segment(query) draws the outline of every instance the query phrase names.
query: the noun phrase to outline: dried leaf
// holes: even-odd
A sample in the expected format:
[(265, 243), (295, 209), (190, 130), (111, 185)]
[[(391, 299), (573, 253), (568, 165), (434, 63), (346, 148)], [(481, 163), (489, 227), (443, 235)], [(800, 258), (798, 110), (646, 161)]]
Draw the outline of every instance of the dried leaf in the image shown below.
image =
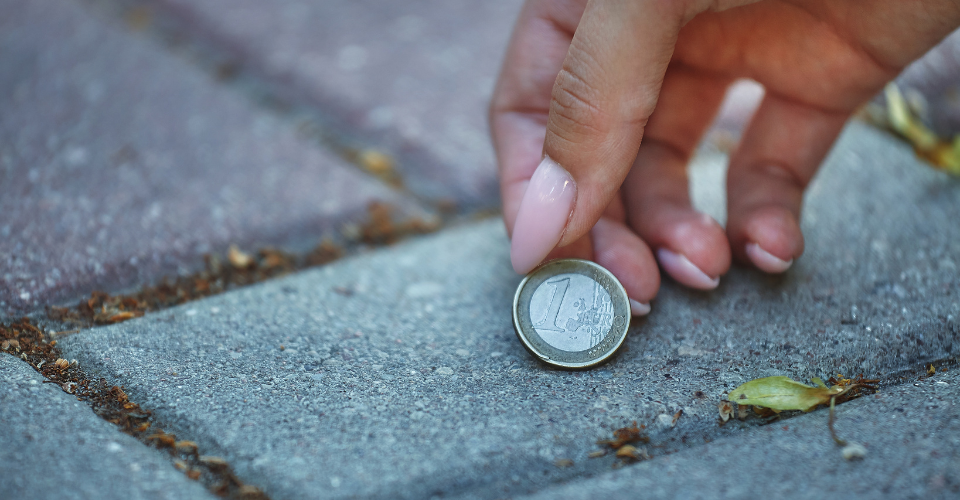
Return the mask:
[(733, 412), (733, 405), (728, 401), (721, 401), (718, 406), (719, 414), (722, 422), (725, 422), (729, 420)]
[(785, 376), (775, 376), (762, 378), (750, 381), (734, 389), (728, 396), (729, 400), (742, 405), (752, 405), (780, 411), (787, 410), (798, 410), (806, 412), (810, 411), (818, 405), (828, 403), (831, 397), (841, 394), (853, 386), (845, 387), (837, 385), (829, 388), (818, 378), (812, 379), (816, 386), (809, 386), (793, 380)]
[(181, 440), (176, 442), (174, 446), (177, 451), (185, 453), (197, 453), (198, 447), (196, 443), (192, 441)]
[(646, 460), (651, 458), (645, 448), (637, 448), (631, 445), (626, 445), (617, 450), (616, 457), (624, 460), (631, 461)]
[(607, 446), (613, 449), (617, 449), (629, 443), (640, 442), (649, 442), (649, 438), (642, 434), (642, 429), (638, 427), (636, 421), (634, 421), (632, 426), (618, 429), (613, 432), (615, 439), (609, 440), (598, 440), (597, 445)]
[(228, 465), (227, 461), (221, 457), (213, 456), (199, 456), (198, 460), (202, 464), (206, 465), (210, 467), (224, 467)]
[(106, 318), (106, 322), (111, 323), (116, 323), (121, 322), (138, 317), (143, 316), (143, 313), (138, 311), (124, 311), (111, 315)]
[(227, 256), (230, 263), (234, 268), (241, 269), (251, 267), (254, 263), (253, 257), (243, 252), (235, 245), (230, 245)]
[(955, 136), (953, 140), (940, 138), (922, 122), (919, 118), (915, 117), (899, 89), (894, 83), (889, 83), (885, 89), (885, 95), (887, 103), (887, 123), (893, 130), (912, 145), (917, 155), (926, 160), (936, 167), (954, 175), (960, 175), (960, 135)]
[(392, 174), (394, 170), (394, 162), (391, 157), (381, 152), (373, 150), (364, 150), (359, 153), (358, 160), (363, 168), (374, 175), (383, 176)]

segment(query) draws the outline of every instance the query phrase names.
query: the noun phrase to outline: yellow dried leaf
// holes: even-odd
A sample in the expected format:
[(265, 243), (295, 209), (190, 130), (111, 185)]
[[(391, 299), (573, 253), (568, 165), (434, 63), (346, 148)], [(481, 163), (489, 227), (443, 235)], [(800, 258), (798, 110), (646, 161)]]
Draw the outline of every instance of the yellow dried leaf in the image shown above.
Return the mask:
[(933, 149), (939, 141), (936, 135), (931, 131), (919, 120), (914, 118), (908, 107), (907, 103), (896, 84), (890, 82), (885, 89), (885, 95), (888, 107), (888, 119), (892, 128), (906, 138), (916, 148), (922, 151), (928, 151)]
[(953, 175), (960, 175), (960, 135), (955, 136), (952, 141), (947, 138), (941, 138), (912, 113), (905, 99), (896, 84), (890, 82), (885, 89), (885, 95), (887, 103), (887, 125), (912, 145), (917, 155), (931, 163), (932, 165)]
[(228, 249), (228, 260), (233, 267), (240, 269), (247, 268), (254, 264), (253, 258), (249, 255), (243, 252), (233, 243)]
[(735, 402), (741, 405), (752, 405), (779, 411), (790, 410), (810, 411), (818, 405), (828, 403), (831, 397), (841, 394), (848, 389), (840, 386), (826, 387), (820, 378), (812, 378), (816, 386), (809, 386), (791, 379), (785, 376), (772, 376), (753, 380), (741, 385), (729, 393), (728, 397), (731, 402)]
[(391, 157), (381, 152), (373, 150), (364, 150), (359, 153), (358, 160), (363, 168), (375, 175), (384, 175), (393, 173), (394, 167), (394, 162)]

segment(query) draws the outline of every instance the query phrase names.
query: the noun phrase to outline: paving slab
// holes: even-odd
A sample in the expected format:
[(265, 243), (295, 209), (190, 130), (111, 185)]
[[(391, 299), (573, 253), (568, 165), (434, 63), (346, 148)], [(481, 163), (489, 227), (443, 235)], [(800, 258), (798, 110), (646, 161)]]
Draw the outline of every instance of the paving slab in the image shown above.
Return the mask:
[(909, 92), (918, 92), (923, 99), (920, 103), (922, 117), (943, 137), (952, 137), (960, 133), (960, 29), (958, 29), (922, 58), (909, 66), (896, 80), (899, 86)]
[(144, 284), (201, 266), (204, 252), (222, 252), (230, 242), (243, 246), (276, 245), (307, 248), (348, 221), (366, 220), (368, 203), (378, 200), (395, 205), (398, 217), (427, 216), (411, 197), (400, 194), (354, 168), (297, 133), (294, 127), (218, 83), (212, 76), (116, 23), (96, 16), (74, 1), (0, 2), (0, 172), (0, 316), (24, 313), (47, 304), (79, 298), (100, 287), (110, 290)]
[(97, 416), (88, 405), (65, 393), (53, 384), (44, 384), (45, 378), (23, 361), (11, 355), (0, 354), (0, 422), (4, 431), (0, 437), (0, 497), (12, 499), (35, 499), (39, 500), (68, 498), (116, 500), (139, 499), (209, 499), (216, 498), (198, 483), (189, 479), (174, 468), (169, 458), (122, 433), (116, 427)]
[(862, 445), (867, 451), (861, 459), (845, 460), (829, 434), (827, 410), (775, 422), (739, 436), (722, 438), (695, 449), (686, 450), (587, 480), (545, 490), (526, 499), (556, 499), (635, 498), (640, 491), (643, 498), (713, 499), (718, 498), (877, 498), (922, 499), (957, 498), (960, 491), (960, 376), (956, 370), (916, 382), (910, 382), (838, 407), (836, 428), (841, 438)]
[(317, 2), (306, 0), (284, 0), (268, 3), (252, 0), (157, 0), (152, 2), (185, 21), (193, 33), (232, 54), (238, 63), (254, 70), (288, 97), (307, 102), (327, 115), (340, 134), (372, 147), (386, 149), (398, 158), (407, 187), (434, 201), (456, 202), (462, 207), (497, 207), (498, 183), (485, 113), (507, 42), (522, 1), (419, 0), (403, 2), (340, 0)]
[[(666, 280), (649, 318), (634, 321), (623, 351), (608, 365), (586, 372), (553, 371), (531, 359), (515, 337), (509, 312), (518, 277), (510, 271), (507, 240), (499, 220), (488, 221), (122, 323), (69, 336), (58, 345), (68, 357), (77, 357), (85, 370), (124, 385), (133, 400), (153, 411), (160, 425), (229, 460), (245, 482), (263, 488), (274, 500), (307, 496), (391, 498), (432, 496), (490, 498), (532, 493), (559, 481), (570, 481), (608, 471), (612, 460), (586, 460), (595, 440), (632, 421), (646, 423), (657, 455), (746, 431), (736, 426), (717, 427), (717, 402), (728, 391), (749, 379), (776, 374), (804, 379), (842, 374), (890, 377), (923, 362), (960, 354), (960, 283), (955, 258), (960, 252), (960, 183), (919, 163), (910, 150), (868, 127), (852, 123), (811, 188), (803, 216), (808, 251), (784, 277), (769, 277), (741, 267), (732, 270), (713, 293), (685, 290)], [(694, 173), (722, 176), (724, 156), (699, 157)], [(682, 425), (675, 429), (663, 423), (682, 408)], [(556, 468), (557, 459), (573, 459), (573, 467)]]
[[(484, 2), (429, 0), (384, 3), (374, 0), (336, 0), (332, 1), (286, 0), (268, 3), (251, 0), (148, 0), (185, 23), (192, 34), (226, 51), (241, 65), (253, 70), (287, 97), (312, 104), (328, 117), (336, 133), (358, 143), (386, 149), (397, 156), (407, 185), (417, 193), (433, 201), (452, 201), (467, 207), (497, 207), (496, 171), (486, 120), (488, 103), (510, 34), (523, 0), (497, 0)], [(927, 98), (930, 119), (941, 133), (960, 131), (956, 56), (960, 32), (908, 70), (901, 82), (917, 89)], [(715, 124), (725, 137), (737, 133), (752, 114), (759, 94), (751, 87), (732, 93)]]

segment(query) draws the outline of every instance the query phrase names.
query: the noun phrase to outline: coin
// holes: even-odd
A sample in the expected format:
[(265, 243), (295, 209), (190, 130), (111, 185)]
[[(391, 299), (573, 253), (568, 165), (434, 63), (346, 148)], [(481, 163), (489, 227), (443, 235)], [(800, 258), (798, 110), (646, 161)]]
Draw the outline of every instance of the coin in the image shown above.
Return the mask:
[(576, 369), (588, 368), (602, 363), (614, 355), (625, 339), (629, 325), (630, 315), (629, 299), (623, 286), (609, 271), (593, 262), (577, 259), (556, 259), (543, 264), (526, 276), (519, 285), (513, 302), (513, 315), (515, 330), (522, 344), (535, 357), (554, 366)]

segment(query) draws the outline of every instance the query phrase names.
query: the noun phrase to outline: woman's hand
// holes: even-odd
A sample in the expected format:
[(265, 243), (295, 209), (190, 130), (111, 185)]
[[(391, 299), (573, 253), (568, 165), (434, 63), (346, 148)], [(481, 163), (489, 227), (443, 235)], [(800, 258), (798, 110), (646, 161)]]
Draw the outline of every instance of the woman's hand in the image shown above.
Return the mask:
[[(657, 261), (678, 282), (697, 289), (713, 289), (729, 268), (732, 256), (768, 272), (784, 272), (804, 250), (798, 219), (803, 192), (851, 113), (897, 74), (960, 25), (960, 1), (849, 0), (768, 1), (730, 0), (528, 0), (520, 15), (491, 104), (491, 126), (499, 163), (504, 217), (512, 239), (511, 258), (515, 271), (525, 274), (547, 257), (576, 257), (594, 260), (618, 276), (633, 301), (634, 314), (645, 314), (660, 285)], [(751, 78), (765, 86), (766, 94), (729, 163), (727, 229), (691, 208), (685, 167), (730, 84), (737, 78)]]

